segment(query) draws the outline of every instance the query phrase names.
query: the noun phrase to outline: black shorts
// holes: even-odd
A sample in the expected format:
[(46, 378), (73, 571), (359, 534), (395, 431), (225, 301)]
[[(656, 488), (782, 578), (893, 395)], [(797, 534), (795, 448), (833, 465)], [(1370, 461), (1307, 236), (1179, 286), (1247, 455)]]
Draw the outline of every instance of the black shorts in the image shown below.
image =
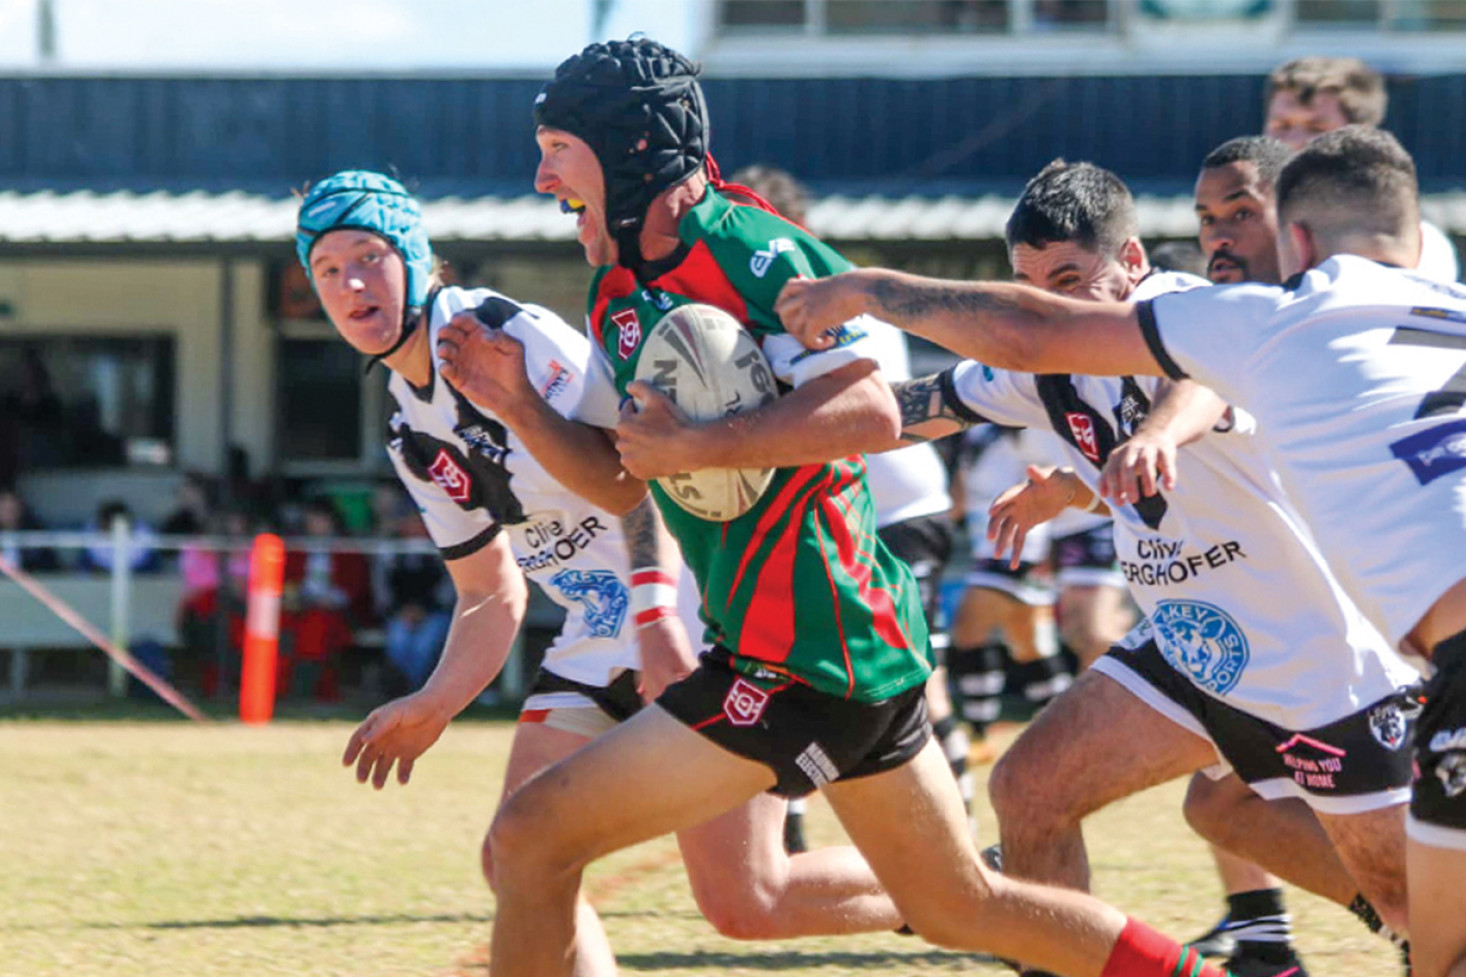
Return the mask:
[(527, 704), (537, 695), (548, 695), (556, 693), (573, 693), (588, 699), (605, 714), (619, 723), (624, 721), (639, 711), (643, 704), (638, 690), (639, 672), (628, 670), (624, 671), (608, 685), (598, 686), (577, 682), (540, 668), (526, 696)]
[(1424, 689), (1425, 706), (1416, 731), (1416, 760), (1418, 772), (1411, 804), (1411, 836), (1427, 844), (1466, 850), (1466, 647), (1443, 655), (1439, 649), (1434, 656), (1437, 672)]
[(770, 767), (778, 780), (771, 792), (787, 797), (801, 797), (833, 781), (867, 776), (898, 768), (916, 756), (931, 735), (922, 683), (877, 704), (841, 699), (793, 682), (775, 683), (740, 675), (729, 666), (725, 651), (717, 647), (703, 657), (700, 667), (689, 677), (671, 686), (655, 701), (674, 717), (727, 751)]
[(1071, 586), (1113, 586), (1124, 590), (1126, 584), (1120, 570), (1114, 543), (1112, 523), (1105, 523), (1084, 531), (1053, 539), (1050, 544), (1057, 585), (1061, 588)]
[[(1164, 714), (1212, 741), (1220, 755), (1257, 794), (1268, 799), (1298, 797), (1325, 814), (1352, 814), (1404, 801), (1412, 777), (1411, 742), (1419, 706), (1411, 690), (1405, 688), (1332, 723), (1311, 730), (1289, 730), (1252, 715), (1201, 691), (1168, 663), (1152, 639), (1134, 648), (1115, 645), (1095, 667)], [(1193, 719), (1195, 727), (1176, 714), (1175, 706)], [(1144, 684), (1137, 688), (1135, 676)]]
[(941, 607), (940, 582), (953, 552), (953, 534), (948, 520), (943, 514), (916, 517), (881, 528), (877, 534), (892, 553), (910, 566), (916, 581), (931, 640), (932, 649), (939, 663), (944, 662), (947, 643), (947, 623)]

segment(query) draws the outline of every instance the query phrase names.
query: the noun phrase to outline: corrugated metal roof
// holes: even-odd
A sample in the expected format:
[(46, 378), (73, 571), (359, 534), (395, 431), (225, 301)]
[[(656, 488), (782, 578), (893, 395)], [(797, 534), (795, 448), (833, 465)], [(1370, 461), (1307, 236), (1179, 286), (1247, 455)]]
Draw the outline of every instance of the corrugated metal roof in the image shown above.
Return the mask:
[[(28, 245), (231, 244), (279, 244), (292, 240), (296, 201), (242, 193), (43, 192), (0, 192), (0, 244)], [(978, 197), (824, 197), (811, 204), (808, 224), (815, 233), (838, 241), (969, 241), (1001, 239), (1014, 199), (994, 195)], [(425, 221), (431, 237), (437, 242), (552, 242), (573, 240), (576, 224), (549, 197), (444, 197), (424, 203)], [(1136, 202), (1142, 237), (1185, 238), (1197, 232), (1192, 199), (1188, 196), (1140, 196)], [(1449, 233), (1466, 235), (1466, 192), (1430, 195), (1422, 202), (1425, 215)]]

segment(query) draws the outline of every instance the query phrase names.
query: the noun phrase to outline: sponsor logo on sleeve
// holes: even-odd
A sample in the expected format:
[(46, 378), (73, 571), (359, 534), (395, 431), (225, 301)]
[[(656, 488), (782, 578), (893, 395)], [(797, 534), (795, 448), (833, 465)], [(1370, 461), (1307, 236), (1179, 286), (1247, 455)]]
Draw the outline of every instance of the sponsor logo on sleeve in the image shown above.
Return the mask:
[(1244, 632), (1230, 614), (1215, 606), (1201, 601), (1169, 600), (1159, 602), (1151, 617), (1162, 653), (1169, 663), (1199, 687), (1217, 695), (1223, 695), (1236, 686), (1250, 658), (1250, 648)]
[(569, 385), (572, 379), (571, 371), (557, 360), (551, 359), (548, 364), (549, 376), (539, 391), (543, 399), (552, 403)]
[(440, 449), (428, 467), (428, 472), (433, 481), (441, 487), (454, 502), (461, 504), (466, 503), (471, 495), (471, 482), (466, 473), (445, 449)]
[(736, 679), (726, 696), (723, 705), (724, 714), (732, 725), (741, 727), (752, 726), (760, 720), (770, 698), (769, 693), (740, 677)]
[(778, 255), (796, 250), (795, 244), (791, 239), (782, 237), (771, 240), (765, 248), (755, 252), (750, 260), (750, 271), (755, 277), (760, 279), (764, 278)]
[(1419, 482), (1424, 485), (1466, 467), (1466, 420), (1458, 420), (1430, 428), (1393, 443), (1390, 448), (1395, 457), (1408, 465)]
[(791, 363), (796, 363), (818, 353), (832, 351), (855, 343), (865, 338), (868, 334), (864, 329), (850, 323), (844, 323), (826, 330), (833, 340), (831, 346), (824, 350), (814, 350), (806, 349), (791, 359)]
[(610, 316), (611, 320), (618, 328), (618, 353), (624, 359), (629, 358), (640, 345), (642, 337), (642, 330), (635, 309), (625, 309), (614, 313)]
[(1075, 440), (1077, 446), (1086, 458), (1097, 464), (1101, 461), (1097, 437), (1092, 417), (1079, 412), (1066, 412), (1065, 416)]

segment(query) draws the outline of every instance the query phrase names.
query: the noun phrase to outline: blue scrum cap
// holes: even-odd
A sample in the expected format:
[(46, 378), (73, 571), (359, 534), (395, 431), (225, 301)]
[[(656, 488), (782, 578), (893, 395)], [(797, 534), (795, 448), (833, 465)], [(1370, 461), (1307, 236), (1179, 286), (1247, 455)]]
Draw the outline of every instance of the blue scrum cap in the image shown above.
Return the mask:
[(312, 247), (322, 234), (339, 229), (359, 229), (376, 233), (388, 241), (401, 255), (406, 269), (406, 306), (419, 309), (426, 302), (433, 265), (431, 246), (423, 225), (420, 205), (401, 183), (382, 174), (363, 170), (344, 170), (310, 188), (299, 208), (296, 236), (297, 254), (307, 273), (311, 274), (309, 258)]

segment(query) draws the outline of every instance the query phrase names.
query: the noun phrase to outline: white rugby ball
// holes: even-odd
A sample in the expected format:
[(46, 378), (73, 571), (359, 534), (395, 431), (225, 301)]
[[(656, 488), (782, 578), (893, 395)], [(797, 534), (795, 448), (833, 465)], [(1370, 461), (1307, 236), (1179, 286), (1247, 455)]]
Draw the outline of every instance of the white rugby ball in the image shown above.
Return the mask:
[[(635, 378), (657, 387), (693, 420), (712, 420), (766, 405), (778, 395), (772, 370), (754, 339), (732, 315), (711, 305), (693, 304), (676, 308), (662, 317), (649, 331), (641, 346)], [(748, 511), (767, 488), (773, 476), (773, 468), (709, 468), (656, 479), (657, 484), (684, 510), (702, 519), (726, 523)]]

